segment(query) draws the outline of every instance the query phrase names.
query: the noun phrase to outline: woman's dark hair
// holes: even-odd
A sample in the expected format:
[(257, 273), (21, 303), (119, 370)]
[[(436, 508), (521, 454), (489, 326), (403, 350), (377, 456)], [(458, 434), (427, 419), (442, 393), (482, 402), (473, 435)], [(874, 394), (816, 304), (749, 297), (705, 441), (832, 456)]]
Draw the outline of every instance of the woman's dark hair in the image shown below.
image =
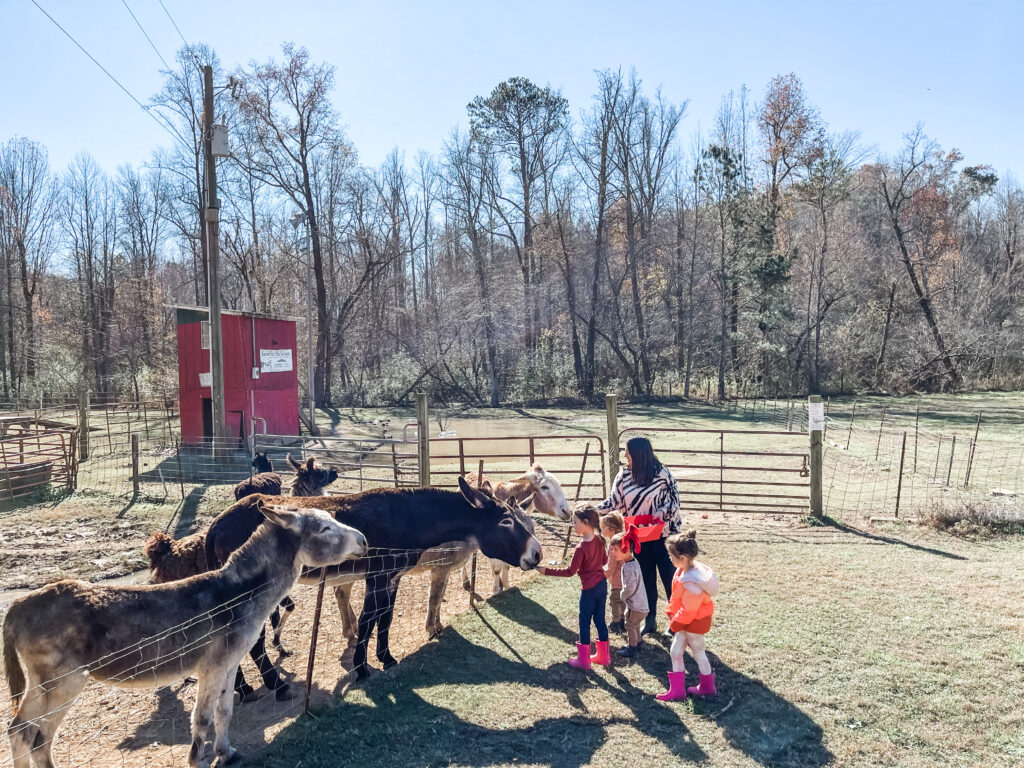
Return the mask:
[(668, 552), (678, 558), (687, 557), (692, 559), (696, 557), (699, 551), (698, 545), (696, 539), (696, 530), (691, 530), (684, 534), (676, 534), (668, 537), (665, 541), (665, 545)]
[(654, 454), (650, 441), (644, 437), (636, 437), (629, 440), (626, 445), (626, 450), (630, 456), (631, 466), (631, 472), (634, 483), (641, 487), (645, 487), (651, 484), (657, 474), (663, 467)]

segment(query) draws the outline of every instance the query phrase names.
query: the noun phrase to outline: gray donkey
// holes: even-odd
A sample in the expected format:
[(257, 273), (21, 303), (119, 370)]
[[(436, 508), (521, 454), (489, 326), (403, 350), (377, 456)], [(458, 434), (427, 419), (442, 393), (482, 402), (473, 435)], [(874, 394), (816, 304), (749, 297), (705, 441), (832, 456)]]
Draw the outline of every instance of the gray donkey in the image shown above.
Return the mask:
[(266, 522), (220, 569), (166, 584), (135, 586), (103, 586), (69, 580), (50, 584), (12, 603), (3, 625), (4, 666), (16, 714), (8, 730), (15, 768), (29, 768), (34, 757), (37, 766), (52, 768), (51, 745), (61, 721), (90, 678), (127, 687), (166, 685), (191, 672), (199, 678), (198, 695), (192, 715), (189, 763), (194, 768), (210, 768), (206, 735), (214, 727), (214, 750), (222, 766), (240, 757), (227, 738), (233, 703), (233, 682), (238, 664), (260, 634), (269, 613), (291, 589), (303, 568), (334, 565), (366, 554), (366, 539), (359, 531), (337, 522), (332, 515), (314, 508), (290, 509), (257, 503)]

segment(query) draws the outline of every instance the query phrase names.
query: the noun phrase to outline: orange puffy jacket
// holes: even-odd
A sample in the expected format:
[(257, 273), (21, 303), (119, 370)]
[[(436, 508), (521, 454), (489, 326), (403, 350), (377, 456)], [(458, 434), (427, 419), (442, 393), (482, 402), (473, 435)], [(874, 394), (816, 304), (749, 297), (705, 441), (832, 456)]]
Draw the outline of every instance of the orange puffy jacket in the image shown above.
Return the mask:
[(718, 579), (712, 570), (703, 564), (695, 562), (689, 570), (677, 569), (672, 581), (672, 591), (667, 612), (670, 622), (670, 630), (674, 632), (684, 631), (696, 634), (704, 634), (710, 629), (714, 606), (712, 597), (718, 594)]

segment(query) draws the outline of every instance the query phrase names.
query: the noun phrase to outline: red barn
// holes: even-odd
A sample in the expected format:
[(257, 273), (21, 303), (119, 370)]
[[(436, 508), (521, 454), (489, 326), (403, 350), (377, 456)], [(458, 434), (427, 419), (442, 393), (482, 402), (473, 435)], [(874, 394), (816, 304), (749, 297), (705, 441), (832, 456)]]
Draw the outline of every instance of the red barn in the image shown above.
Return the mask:
[[(226, 435), (244, 440), (256, 433), (283, 435), (299, 435), (296, 323), (293, 319), (222, 310)], [(181, 431), (183, 443), (198, 444), (213, 436), (213, 420), (208, 309), (198, 307), (176, 307)]]

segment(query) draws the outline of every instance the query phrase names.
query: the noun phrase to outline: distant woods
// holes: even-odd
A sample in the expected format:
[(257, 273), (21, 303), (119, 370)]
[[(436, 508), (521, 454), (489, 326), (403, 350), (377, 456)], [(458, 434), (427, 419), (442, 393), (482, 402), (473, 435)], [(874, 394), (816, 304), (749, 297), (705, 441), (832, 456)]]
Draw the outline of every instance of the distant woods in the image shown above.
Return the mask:
[(361, 118), (333, 102), (334, 72), (303, 49), (285, 45), (280, 57), (229, 72), (208, 47), (182, 50), (151, 105), (177, 137), (144, 165), (107, 174), (85, 153), (63, 168), (51, 168), (43, 145), (17, 136), (0, 146), (0, 395), (7, 400), (70, 396), (85, 387), (104, 397), (140, 398), (173, 391), (177, 384), (171, 304), (205, 305), (207, 259), (203, 219), (201, 64), (213, 64), (218, 90), (216, 112), (230, 126), (233, 157), (219, 163), (224, 306), (301, 317), (312, 302), (316, 395), (321, 405), (389, 404), (426, 389), (438, 400), (497, 404), (547, 397), (591, 398), (609, 390), (642, 398), (669, 392), (700, 397), (865, 390), (923, 391), (1024, 386), (1024, 266), (1024, 190), (911, 129), (895, 157), (876, 157), (851, 133), (828, 127), (793, 73), (776, 77), (756, 96), (743, 87), (724, 96), (715, 121), (697, 134), (682, 104), (670, 103), (633, 73), (601, 71), (590, 103), (570, 105), (557, 89), (514, 76), (475, 96), (437, 154), (408, 157), (397, 148), (378, 168), (364, 167), (341, 125)]

